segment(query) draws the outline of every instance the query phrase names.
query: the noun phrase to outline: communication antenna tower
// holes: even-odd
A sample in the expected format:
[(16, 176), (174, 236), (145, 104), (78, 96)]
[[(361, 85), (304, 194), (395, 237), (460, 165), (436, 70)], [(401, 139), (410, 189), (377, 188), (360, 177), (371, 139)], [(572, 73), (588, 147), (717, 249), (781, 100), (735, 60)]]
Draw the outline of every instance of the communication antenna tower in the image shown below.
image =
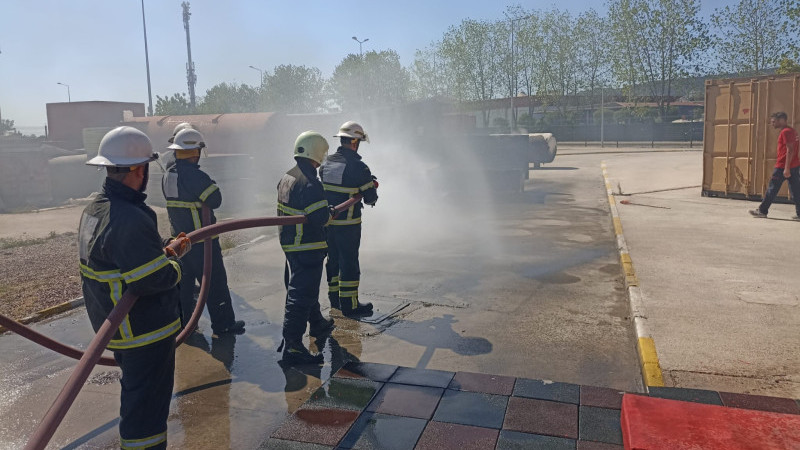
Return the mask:
[(186, 36), (188, 61), (186, 66), (188, 89), (191, 110), (195, 111), (196, 101), (195, 95), (196, 75), (194, 65), (191, 54), (190, 27), (189, 22), (191, 14), (189, 10), (190, 7), (189, 2), (184, 1), (181, 5), (183, 9), (183, 19)]

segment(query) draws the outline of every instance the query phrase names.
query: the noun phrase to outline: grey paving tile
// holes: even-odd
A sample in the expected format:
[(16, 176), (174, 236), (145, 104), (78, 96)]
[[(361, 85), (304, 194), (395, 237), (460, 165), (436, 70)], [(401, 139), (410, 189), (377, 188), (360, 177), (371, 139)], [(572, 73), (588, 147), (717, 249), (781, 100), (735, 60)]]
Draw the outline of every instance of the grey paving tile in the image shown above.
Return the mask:
[(386, 383), (367, 407), (367, 411), (393, 415), (426, 419), (430, 419), (434, 412), (445, 389), (422, 386), (415, 386), (390, 383)]
[(587, 441), (580, 441), (580, 439), (577, 443), (577, 450), (622, 450), (625, 448), (621, 445), (610, 444), (597, 442)]
[(514, 386), (513, 396), (560, 402), (564, 403), (579, 404), (580, 396), (580, 386), (573, 384), (563, 383), (548, 381), (518, 378)]
[(576, 440), (570, 439), (524, 433), (506, 430), (501, 430), (496, 447), (497, 450), (576, 450)]
[(404, 367), (399, 367), (389, 381), (393, 383), (444, 388), (448, 387), (455, 374), (454, 372), (425, 369), (420, 369)]
[(449, 386), (450, 389), (465, 391), (486, 393), (491, 394), (510, 396), (512, 394), (515, 382), (515, 378), (506, 376), (493, 375), (465, 372), (457, 372)]
[(365, 408), (382, 386), (382, 383), (372, 381), (363, 379), (331, 378), (313, 393), (304, 405), (311, 407), (334, 408), (339, 408), (359, 411)]
[(719, 394), (724, 406), (731, 407), (787, 414), (800, 414), (800, 405), (793, 399), (765, 396), (720, 392)]
[(346, 449), (407, 450), (413, 449), (427, 424), (427, 420), (365, 412), (359, 417), (341, 443), (338, 448)]
[(622, 445), (622, 434), (620, 422), (620, 410), (593, 407), (589, 406), (580, 406), (579, 411), (579, 440), (594, 441)]
[(678, 388), (656, 387), (651, 387), (648, 389), (651, 397), (663, 398), (668, 399), (691, 402), (723, 406), (723, 404), (718, 393), (714, 391), (695, 389)]
[(353, 361), (349, 361), (333, 375), (333, 377), (346, 378), (362, 378), (382, 382), (388, 381), (399, 366), (374, 363), (359, 362)]
[(326, 450), (331, 449), (334, 447), (295, 441), (276, 439), (269, 439), (260, 446), (258, 450)]
[(444, 393), (433, 417), (435, 421), (500, 429), (503, 423), (508, 400), (506, 396), (449, 390), (448, 388)]

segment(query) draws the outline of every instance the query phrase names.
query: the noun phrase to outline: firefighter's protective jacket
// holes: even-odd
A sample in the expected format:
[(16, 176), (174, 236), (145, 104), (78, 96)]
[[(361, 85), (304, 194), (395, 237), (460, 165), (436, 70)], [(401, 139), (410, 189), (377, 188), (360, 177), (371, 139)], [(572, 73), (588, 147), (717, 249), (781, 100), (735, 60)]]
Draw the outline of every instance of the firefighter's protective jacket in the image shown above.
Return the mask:
[[(373, 205), (379, 200), (373, 177), (368, 166), (363, 162), (361, 156), (357, 152), (340, 146), (336, 153), (328, 157), (321, 167), (320, 175), (328, 202), (332, 205), (337, 205), (360, 193), (363, 197), (363, 203)], [(345, 211), (340, 213), (331, 221), (330, 225), (352, 225), (361, 223), (361, 211), (364, 205), (360, 201)]]
[(279, 227), (280, 244), (285, 252), (294, 252), (326, 249), (327, 245), (324, 228), (330, 219), (329, 204), (325, 197), (322, 185), (317, 176), (316, 169), (304, 158), (297, 158), (299, 163), (284, 175), (277, 186), (278, 192), (278, 203), (277, 208), (279, 216), (296, 215), (304, 215), (307, 219), (307, 223)]
[[(204, 204), (213, 210), (219, 207), (222, 202), (221, 192), (215, 182), (205, 172), (201, 170), (198, 164), (182, 159), (178, 159), (167, 167), (167, 172), (162, 179), (162, 190), (165, 196), (169, 219), (173, 236), (181, 232), (189, 233), (201, 227), (201, 209)], [(210, 225), (217, 222), (212, 210)]]
[(181, 277), (181, 268), (178, 262), (166, 257), (163, 250), (164, 243), (158, 233), (156, 213), (144, 203), (146, 195), (113, 180), (106, 179), (102, 192), (93, 202), (86, 207), (81, 218), (79, 233), (79, 252), (82, 289), (88, 314), (95, 333), (127, 289), (139, 297), (108, 345), (109, 350), (120, 351), (141, 347), (170, 337), (180, 329), (179, 293), (176, 287)]

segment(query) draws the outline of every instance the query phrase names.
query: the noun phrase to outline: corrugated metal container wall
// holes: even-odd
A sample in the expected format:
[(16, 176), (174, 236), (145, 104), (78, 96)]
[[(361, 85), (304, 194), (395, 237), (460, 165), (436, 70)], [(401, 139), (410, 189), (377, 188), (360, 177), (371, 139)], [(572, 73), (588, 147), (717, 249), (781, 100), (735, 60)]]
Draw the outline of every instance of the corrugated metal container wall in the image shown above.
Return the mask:
[[(763, 197), (776, 161), (778, 131), (770, 125), (771, 113), (782, 111), (787, 113), (789, 125), (797, 129), (800, 119), (800, 73), (784, 76), (774, 76), (744, 79), (710, 80), (706, 82), (706, 94), (704, 154), (703, 195), (737, 198), (758, 199)], [(785, 183), (779, 194), (779, 199), (788, 199), (788, 188)]]

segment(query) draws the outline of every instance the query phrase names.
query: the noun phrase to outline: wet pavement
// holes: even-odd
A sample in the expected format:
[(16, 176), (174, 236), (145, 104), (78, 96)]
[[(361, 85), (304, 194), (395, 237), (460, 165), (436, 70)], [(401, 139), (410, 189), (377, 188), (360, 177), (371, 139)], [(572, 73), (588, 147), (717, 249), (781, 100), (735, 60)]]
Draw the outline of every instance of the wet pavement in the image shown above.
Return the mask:
[[(475, 373), (434, 371), (368, 363), (349, 362), (322, 386), (261, 445), (260, 449), (305, 449), (310, 450), (335, 449), (486, 449), (611, 450), (624, 448), (620, 413), (625, 392), (610, 388)], [(800, 416), (800, 400), (680, 388), (651, 388), (650, 397)]]
[[(175, 393), (169, 423), (169, 448), (258, 448), (347, 361), (362, 361), (427, 370), (423, 373), (375, 369), (377, 380), (398, 375), (406, 386), (425, 385), (416, 402), (405, 402), (407, 394), (368, 383), (335, 386), (332, 391), (355, 392), (347, 409), (354, 420), (374, 395), (389, 399), (370, 412), (392, 424), (392, 413), (427, 405), (389, 428), (415, 430), (435, 414), (460, 422), (462, 405), (479, 404), (487, 409), (484, 419), (496, 424), (512, 379), (544, 379), (637, 392), (643, 390), (602, 176), (595, 161), (569, 157), (568, 164), (534, 172), (523, 193), (486, 197), (427, 191), (424, 183), (409, 193), (393, 187), (391, 175), (381, 178), (381, 200), (376, 208), (365, 210), (361, 263), (361, 299), (374, 302), (379, 312), (389, 315), (369, 323), (347, 319), (334, 312), (337, 328), (328, 340), (308, 343), (325, 354), (324, 367), (282, 367), (276, 348), (280, 342), (284, 295), (283, 256), (273, 235), (228, 251), (225, 261), (237, 315), (248, 324), (245, 335), (213, 339), (206, 316), (200, 322), (201, 331), (177, 351)], [(19, 448), (55, 398), (74, 364), (13, 336), (0, 335), (0, 378), (5, 389), (0, 399), (0, 448)], [(111, 368), (95, 368), (96, 383), (87, 384), (51, 443), (53, 448), (115, 448), (117, 441), (118, 388)], [(46, 334), (74, 345), (85, 345), (93, 336), (83, 309), (35, 326)], [(474, 373), (495, 373), (498, 377), (492, 392), (447, 396), (446, 408), (437, 413), (440, 398), (455, 378), (467, 385), (477, 383)], [(431, 446), (469, 424), (452, 423), (425, 433)], [(557, 401), (575, 397), (570, 388), (559, 389)], [(505, 440), (513, 442), (521, 436), (495, 430)], [(415, 207), (413, 196), (428, 196), (427, 204)], [(311, 399), (324, 404), (328, 399)]]

